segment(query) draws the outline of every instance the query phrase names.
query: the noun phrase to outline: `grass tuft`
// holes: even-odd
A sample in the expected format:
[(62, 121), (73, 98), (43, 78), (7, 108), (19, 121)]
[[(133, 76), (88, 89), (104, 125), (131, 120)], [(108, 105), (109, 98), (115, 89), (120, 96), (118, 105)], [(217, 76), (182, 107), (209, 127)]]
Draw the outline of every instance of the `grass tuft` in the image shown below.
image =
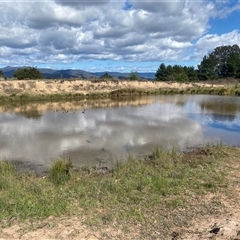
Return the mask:
[(57, 159), (53, 164), (51, 168), (50, 169), (49, 176), (48, 176), (50, 181), (57, 185), (63, 184), (69, 180), (70, 178), (70, 171), (72, 167), (72, 164), (70, 160), (66, 161), (62, 159)]
[(6, 189), (10, 187), (13, 178), (16, 174), (16, 170), (14, 166), (8, 162), (4, 161), (1, 161), (0, 164), (0, 190)]

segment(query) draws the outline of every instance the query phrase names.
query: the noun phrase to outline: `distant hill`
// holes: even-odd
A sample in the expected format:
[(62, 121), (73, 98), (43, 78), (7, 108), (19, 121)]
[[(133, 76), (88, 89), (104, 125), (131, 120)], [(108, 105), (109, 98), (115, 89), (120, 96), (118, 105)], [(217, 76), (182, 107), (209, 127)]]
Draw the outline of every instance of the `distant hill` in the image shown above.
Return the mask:
[[(115, 78), (121, 78), (119, 79), (125, 78), (129, 78), (131, 73), (127, 73), (115, 72), (107, 72), (110, 75)], [(147, 72), (149, 73), (137, 73), (137, 74), (140, 78), (147, 79), (154, 79), (155, 77), (155, 73), (151, 72)], [(101, 76), (105, 74), (106, 72), (95, 72), (93, 73), (100, 77)]]
[[(106, 73), (107, 72), (89, 72), (82, 70), (71, 69), (61, 70), (57, 70), (45, 68), (37, 68), (46, 79), (53, 79), (68, 78), (66, 79), (72, 78), (76, 78), (89, 79), (98, 78)], [(4, 68), (0, 68), (3, 72), (7, 78), (12, 78), (14, 73), (19, 67), (14, 67), (8, 66)], [(130, 73), (112, 72), (108, 72), (108, 74), (115, 78), (122, 79), (128, 78), (130, 75)], [(150, 79), (148, 80), (154, 79), (155, 75), (155, 73), (150, 72), (148, 73), (137, 73), (140, 78), (145, 79)], [(23, 68), (25, 67), (27, 66), (23, 66)]]
[(11, 78), (12, 77), (14, 72), (15, 72), (15, 70), (19, 69), (17, 68), (11, 67), (7, 66), (9, 67), (1, 68), (0, 70), (2, 70), (2, 71), (7, 78)]
[[(81, 78), (86, 79), (93, 78), (97, 78), (98, 76), (92, 73), (81, 70), (74, 70), (70, 69), (64, 70), (57, 70), (45, 68), (38, 68), (38, 69), (45, 78), (49, 79), (54, 78), (54, 79), (67, 78)], [(19, 67), (13, 67), (7, 66), (9, 67), (1, 68), (0, 69), (1, 70), (2, 70), (6, 77), (11, 78), (12, 78), (14, 73)]]
[(71, 70), (73, 69), (62, 70), (44, 69), (39, 69), (39, 70), (45, 78), (68, 78), (66, 79), (73, 78), (80, 78), (85, 79), (94, 78), (98, 78), (98, 76), (90, 72), (88, 72), (81, 70)]

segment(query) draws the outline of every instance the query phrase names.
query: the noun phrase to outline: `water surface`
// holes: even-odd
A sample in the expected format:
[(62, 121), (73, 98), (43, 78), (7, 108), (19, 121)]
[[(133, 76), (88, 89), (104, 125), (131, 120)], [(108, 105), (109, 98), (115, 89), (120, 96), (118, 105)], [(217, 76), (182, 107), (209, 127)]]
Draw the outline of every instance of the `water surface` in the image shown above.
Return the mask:
[(0, 106), (0, 158), (5, 160), (22, 162), (27, 166), (35, 168), (48, 168), (54, 160), (59, 157), (69, 158), (75, 166), (95, 166), (99, 168), (105, 167), (112, 168), (115, 162), (126, 159), (129, 154), (140, 156), (150, 153), (157, 145), (169, 149), (176, 148), (182, 151), (210, 143), (216, 144), (222, 142), (223, 144), (240, 146), (240, 98), (224, 96), (190, 95), (174, 95), (172, 96), (150, 96), (131, 99), (78, 101), (80, 102), (38, 103), (7, 105)]

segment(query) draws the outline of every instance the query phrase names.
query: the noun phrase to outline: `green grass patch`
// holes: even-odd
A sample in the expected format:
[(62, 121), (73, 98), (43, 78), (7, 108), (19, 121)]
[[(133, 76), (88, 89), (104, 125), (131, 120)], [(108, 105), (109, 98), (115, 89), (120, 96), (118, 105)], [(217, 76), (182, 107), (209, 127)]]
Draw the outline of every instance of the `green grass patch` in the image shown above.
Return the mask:
[[(207, 146), (189, 153), (180, 153), (176, 151), (166, 151), (162, 149), (157, 149), (144, 160), (138, 160), (131, 156), (127, 162), (117, 162), (114, 171), (105, 174), (101, 174), (91, 169), (79, 169), (71, 172), (71, 162), (59, 159), (54, 162), (47, 176), (39, 179), (32, 173), (18, 174), (14, 166), (4, 161), (0, 162), (0, 222), (9, 219), (47, 218), (49, 216), (73, 215), (77, 214), (84, 215), (86, 223), (93, 225), (105, 224), (114, 221), (122, 224), (135, 223), (144, 225), (146, 229), (159, 228), (159, 224), (168, 221), (168, 226), (181, 225), (179, 215), (183, 219), (203, 211), (208, 211), (208, 205), (201, 209), (196, 201), (196, 196), (202, 196), (219, 191), (227, 191), (228, 186), (227, 173), (223, 166), (232, 154), (239, 155), (239, 149), (220, 146), (214, 147)], [(189, 211), (193, 205), (195, 210)], [(162, 231), (167, 233), (167, 227)]]

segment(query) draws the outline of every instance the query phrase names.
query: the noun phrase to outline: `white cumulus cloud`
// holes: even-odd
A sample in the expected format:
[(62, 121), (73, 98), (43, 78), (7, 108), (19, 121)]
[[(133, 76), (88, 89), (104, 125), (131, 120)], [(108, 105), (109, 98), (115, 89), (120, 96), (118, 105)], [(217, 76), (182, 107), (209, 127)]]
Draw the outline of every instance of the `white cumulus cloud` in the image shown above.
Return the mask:
[(207, 53), (220, 45), (239, 44), (240, 32), (236, 30), (219, 35), (208, 31), (211, 30), (210, 19), (219, 18), (219, 14), (223, 18), (240, 9), (240, 3), (212, 1), (191, 1), (185, 0), (167, 1), (157, 0), (153, 1), (147, 0), (143, 1), (127, 0), (90, 0), (82, 1), (53, 0), (19, 1), (8, 0), (0, 2), (0, 65), (27, 65), (48, 63), (52, 64), (62, 64), (93, 60), (151, 61), (163, 62), (189, 60), (200, 60)]

